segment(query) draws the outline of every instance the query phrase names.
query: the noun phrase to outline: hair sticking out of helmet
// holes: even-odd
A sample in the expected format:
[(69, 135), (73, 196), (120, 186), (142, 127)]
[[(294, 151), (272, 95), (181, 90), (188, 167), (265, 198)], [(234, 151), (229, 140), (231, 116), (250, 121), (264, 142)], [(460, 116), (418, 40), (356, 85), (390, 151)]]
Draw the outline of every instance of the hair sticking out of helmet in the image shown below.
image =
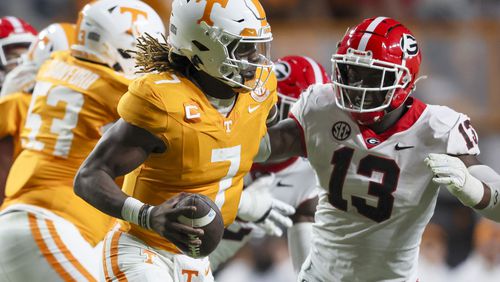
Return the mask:
[(421, 61), (421, 52), (416, 40), (411, 31), (399, 22), (387, 17), (369, 18), (348, 31), (339, 44), (336, 52), (332, 57), (333, 68), (332, 79), (335, 89), (337, 105), (342, 109), (351, 113), (354, 120), (360, 124), (367, 125), (380, 121), (386, 113), (392, 111), (403, 104), (414, 89)]
[(281, 120), (286, 118), (290, 109), (297, 100), (303, 91), (313, 84), (321, 84), (330, 82), (329, 77), (322, 65), (309, 57), (301, 56), (286, 56), (276, 60), (274, 70), (278, 81), (277, 88), (279, 99), (279, 119)]
[(76, 43), (71, 46), (72, 55), (76, 57), (106, 65), (129, 76), (133, 76), (136, 71), (134, 58), (130, 55), (129, 50), (134, 50), (136, 46), (137, 40), (142, 34), (147, 33), (159, 39), (164, 32), (163, 24), (157, 13), (150, 7), (146, 4), (140, 1), (130, 0), (99, 0), (86, 5), (80, 13), (77, 24), (76, 37)]
[(139, 73), (158, 72), (164, 72), (173, 70), (183, 72), (192, 63), (186, 58), (172, 53), (172, 47), (166, 42), (166, 38), (163, 35), (163, 42), (161, 42), (156, 38), (146, 33), (142, 36), (138, 38), (137, 49), (136, 51), (131, 51), (135, 56), (137, 69)]
[(270, 43), (272, 39), (271, 29), (266, 19), (265, 12), (258, 0), (208, 0), (204, 1), (173, 1), (168, 42), (173, 48), (173, 52), (188, 58), (197, 69), (203, 71), (233, 88), (245, 90), (243, 92), (254, 90), (265, 83), (271, 74), (273, 65), (270, 59)]

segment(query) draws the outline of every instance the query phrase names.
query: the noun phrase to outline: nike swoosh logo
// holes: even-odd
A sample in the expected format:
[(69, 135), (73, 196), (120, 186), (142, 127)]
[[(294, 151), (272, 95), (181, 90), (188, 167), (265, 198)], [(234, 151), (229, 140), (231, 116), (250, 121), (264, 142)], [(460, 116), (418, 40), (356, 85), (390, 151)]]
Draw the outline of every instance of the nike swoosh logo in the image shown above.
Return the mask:
[(280, 181), (276, 184), (276, 186), (281, 187), (293, 187), (293, 185), (289, 184), (285, 184)]
[(395, 147), (395, 150), (400, 151), (398, 150), (403, 150), (407, 149), (414, 148), (414, 146), (399, 146), (399, 143), (397, 143)]
[(248, 112), (251, 113), (252, 113), (257, 110), (260, 106), (261, 105), (258, 105), (253, 107), (249, 106), (248, 108)]

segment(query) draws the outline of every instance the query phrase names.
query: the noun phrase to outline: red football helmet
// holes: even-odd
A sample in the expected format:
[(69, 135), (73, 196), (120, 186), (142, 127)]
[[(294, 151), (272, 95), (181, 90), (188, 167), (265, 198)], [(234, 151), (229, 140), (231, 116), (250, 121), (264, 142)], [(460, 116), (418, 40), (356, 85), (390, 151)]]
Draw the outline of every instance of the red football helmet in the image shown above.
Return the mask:
[(421, 61), (421, 52), (416, 40), (411, 31), (397, 21), (386, 17), (369, 18), (348, 31), (338, 46), (337, 51), (332, 57), (333, 69), (332, 79), (335, 87), (337, 105), (342, 109), (351, 113), (354, 120), (360, 124), (367, 125), (380, 121), (385, 114), (397, 108), (403, 104), (414, 89)]
[(8, 65), (14, 66), (20, 61), (18, 57), (9, 59), (8, 53), (9, 47), (13, 46), (17, 46), (26, 47), (26, 52), (31, 43), (36, 40), (37, 31), (30, 25), (24, 21), (18, 18), (10, 16), (6, 17), (0, 18), (0, 87), (1, 87), (4, 77), (6, 69)]
[(329, 77), (322, 65), (321, 65), (309, 57), (301, 56), (286, 56), (279, 59), (275, 62), (274, 70), (278, 81), (277, 88), (279, 99), (279, 120), (286, 118), (291, 107), (297, 100), (302, 92), (303, 91), (313, 84), (320, 83), (320, 84), (330, 82)]

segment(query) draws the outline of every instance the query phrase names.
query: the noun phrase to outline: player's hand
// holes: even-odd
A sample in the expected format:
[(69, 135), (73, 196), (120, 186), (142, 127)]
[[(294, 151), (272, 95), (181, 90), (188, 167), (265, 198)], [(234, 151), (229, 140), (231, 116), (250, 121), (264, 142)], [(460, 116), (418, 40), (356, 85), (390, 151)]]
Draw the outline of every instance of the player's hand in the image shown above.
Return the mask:
[(281, 236), (283, 233), (279, 225), (280, 225), (286, 228), (292, 227), (293, 223), (289, 216), (295, 214), (295, 208), (277, 199), (273, 198), (269, 190), (274, 183), (276, 177), (272, 174), (268, 176), (264, 176), (259, 178), (245, 189), (242, 194), (238, 211), (238, 217), (243, 220), (253, 222), (256, 226), (264, 231), (268, 235), (277, 236)]
[(6, 96), (12, 94), (16, 92), (29, 92), (34, 86), (37, 72), (39, 68), (33, 63), (22, 63), (15, 68), (6, 75), (2, 86), (0, 92), (0, 97)]
[(459, 158), (444, 154), (435, 154), (431, 153), (424, 161), (430, 168), (434, 174), (433, 181), (434, 182), (441, 185), (445, 185), (450, 192), (461, 201), (464, 205), (472, 207), (476, 205), (481, 201), (484, 192), (483, 183), (470, 174), (466, 166)]
[(203, 229), (195, 228), (183, 224), (177, 221), (177, 218), (184, 213), (197, 210), (195, 206), (189, 206), (175, 207), (177, 203), (190, 194), (186, 193), (180, 193), (152, 209), (150, 217), (150, 225), (153, 230), (176, 245), (177, 246), (182, 249), (187, 249), (188, 244), (201, 246), (201, 240), (195, 238), (203, 235)]

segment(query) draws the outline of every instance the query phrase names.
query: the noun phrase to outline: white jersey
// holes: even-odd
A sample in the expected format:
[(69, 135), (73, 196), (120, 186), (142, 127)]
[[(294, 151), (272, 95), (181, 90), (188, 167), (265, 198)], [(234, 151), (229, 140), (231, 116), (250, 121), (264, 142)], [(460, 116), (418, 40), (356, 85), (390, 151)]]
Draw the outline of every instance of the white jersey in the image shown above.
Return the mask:
[(349, 113), (340, 110), (336, 105), (332, 85), (315, 85), (301, 96), (291, 110), (292, 116), (302, 128), (308, 159), (318, 175), (321, 187), (325, 190), (321, 195), (313, 229), (313, 245), (311, 255), (302, 272), (316, 270), (309, 280), (328, 281), (416, 281), (418, 249), (423, 231), (433, 213), (438, 193), (438, 186), (431, 181), (433, 176), (431, 171), (423, 161), (431, 153), (445, 153), (454, 155), (469, 154), (479, 154), (476, 134), (470, 123), (468, 117), (443, 106), (427, 105), (416, 99), (409, 98), (406, 105), (409, 109), (397, 123), (380, 135), (365, 127), (359, 126), (351, 119)]
[[(252, 181), (262, 175), (271, 172), (275, 174), (274, 186), (269, 189), (274, 199), (280, 200), (296, 208), (304, 202), (317, 196), (321, 190), (320, 190), (317, 178), (313, 169), (307, 160), (303, 158), (295, 158), (284, 164), (268, 167), (264, 167), (256, 169), (252, 168), (252, 176), (247, 185)], [(265, 235), (259, 230), (253, 229), (252, 225), (237, 220), (227, 228), (224, 233), (223, 239), (218, 247), (210, 256), (210, 260), (213, 268), (216, 270), (220, 263), (227, 261), (230, 258), (252, 237), (259, 237)]]
[(307, 159), (303, 158), (294, 158), (284, 163), (275, 165), (268, 166), (254, 165), (251, 172), (252, 180), (253, 181), (264, 174), (274, 173), (276, 178), (275, 185), (269, 189), (274, 198), (286, 203), (296, 208), (305, 201), (313, 198), (317, 196), (320, 190), (316, 174)]

